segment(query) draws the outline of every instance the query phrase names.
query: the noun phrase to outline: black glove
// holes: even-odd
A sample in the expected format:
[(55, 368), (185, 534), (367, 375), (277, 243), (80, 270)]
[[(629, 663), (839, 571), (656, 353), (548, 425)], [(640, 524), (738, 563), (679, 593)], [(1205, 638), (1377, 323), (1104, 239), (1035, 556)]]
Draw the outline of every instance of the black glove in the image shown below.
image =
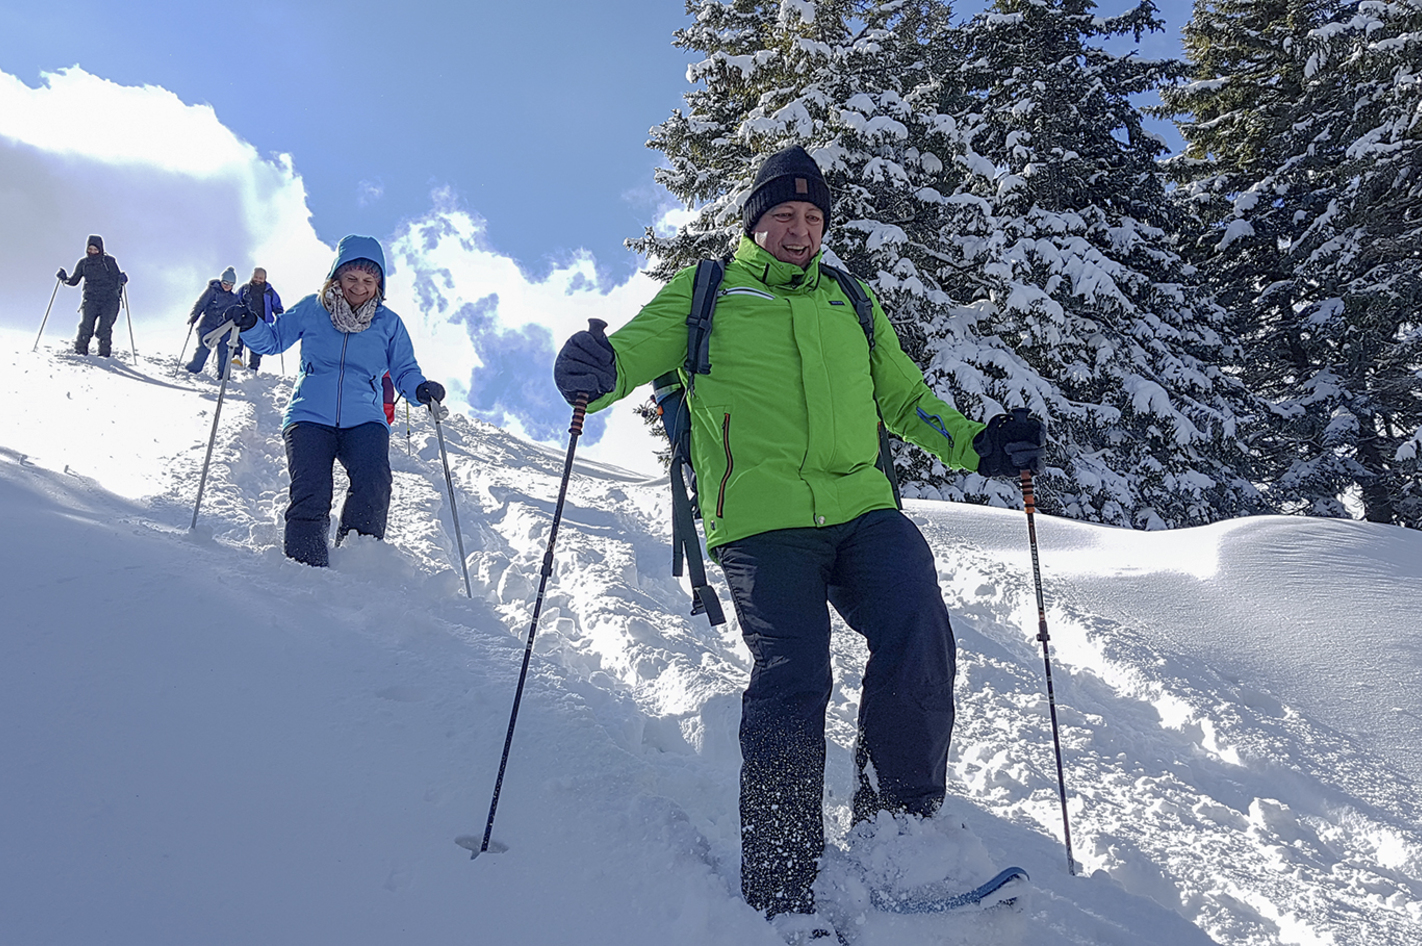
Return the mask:
[(606, 323), (599, 319), (589, 319), (590, 330), (579, 331), (567, 341), (555, 360), (554, 379), (559, 391), (569, 404), (574, 404), (581, 393), (591, 401), (615, 389), (617, 375), (614, 349), (605, 334)]
[(68, 281), (68, 276), (66, 271), (64, 268), (60, 268), (57, 272), (57, 279), (63, 281)]
[(243, 304), (238, 304), (228, 308), (224, 313), (224, 318), (234, 321), (237, 325), (239, 333), (254, 327), (258, 320), (257, 316), (253, 313)]
[(973, 446), (980, 458), (978, 472), (984, 476), (1018, 476), (1022, 470), (1038, 471), (1040, 454), (1046, 441), (1045, 430), (1040, 420), (1034, 417), (1024, 408), (1018, 408), (1007, 414), (999, 414), (989, 420), (987, 427), (974, 438)]
[(415, 392), (417, 401), (422, 404), (429, 405), (431, 401), (442, 402), (446, 394), (445, 388), (437, 381), (425, 380), (418, 385)]

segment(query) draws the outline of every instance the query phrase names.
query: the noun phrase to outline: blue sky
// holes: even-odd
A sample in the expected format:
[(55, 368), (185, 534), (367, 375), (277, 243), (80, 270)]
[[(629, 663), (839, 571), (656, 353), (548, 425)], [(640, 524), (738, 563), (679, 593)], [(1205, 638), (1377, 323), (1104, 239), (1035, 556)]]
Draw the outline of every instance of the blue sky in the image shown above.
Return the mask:
[[(316, 233), (330, 244), (347, 232), (392, 233), (400, 221), (427, 211), (432, 189), (446, 187), (489, 224), (489, 241), (536, 275), (580, 248), (592, 252), (602, 274), (624, 280), (638, 263), (620, 244), (652, 223), (666, 198), (651, 182), (659, 154), (645, 149), (646, 131), (680, 105), (689, 58), (670, 44), (673, 31), (688, 22), (681, 0), (547, 0), (375, 3), (368, 0), (254, 0), (241, 6), (185, 0), (80, 0), (51, 4), (6, 0), (0, 39), (0, 68), (35, 86), (42, 72), (79, 64), (88, 72), (124, 85), (161, 85), (189, 104), (210, 103), (223, 124), (264, 153), (287, 152), (305, 181)], [(1171, 55), (1179, 46), (1173, 34), (1143, 40), (1145, 55)], [(1161, 6), (1175, 30), (1189, 17), (1189, 3), (1171, 0)], [(1101, 13), (1126, 8), (1108, 1)]]
[[(690, 58), (671, 45), (673, 31), (689, 22), (681, 0), (440, 4), (257, 0), (242, 7), (166, 0), (40, 3), (0, 0), (0, 324), (34, 329), (51, 298), (55, 268), (74, 265), (87, 233), (101, 233), (132, 278), (129, 293), (140, 350), (180, 352), (192, 299), (228, 264), (245, 274), (260, 264), (289, 302), (315, 289), (329, 266), (331, 249), (344, 233), (369, 233), (383, 240), (392, 269), (391, 303), (410, 326), (423, 368), (450, 388), (456, 408), (552, 445), (565, 438), (566, 416), (548, 380), (556, 346), (593, 316), (620, 326), (657, 290), (622, 243), (678, 207), (652, 180), (661, 155), (644, 147), (648, 130), (681, 105)], [(648, 473), (659, 469), (632, 400), (591, 420), (580, 451)], [(1175, 55), (1190, 6), (1175, 0), (1165, 11), (1172, 32), (1142, 39), (1143, 56)], [(49, 334), (73, 333), (77, 289), (59, 292)], [(1124, 3), (1098, 8), (1103, 15), (1124, 11)]]
[(681, 102), (687, 58), (669, 43), (673, 31), (687, 21), (680, 1), (632, 0), (374, 3), (367, 0), (256, 0), (242, 5), (169, 0), (39, 3), (5, 0), (0, 42), (0, 68), (35, 86), (43, 72), (78, 64), (89, 72), (124, 85), (161, 85), (189, 104), (210, 103), (223, 123), (263, 153), (288, 152), (305, 180), (317, 235), (332, 244), (347, 232), (392, 233), (400, 220), (428, 210), (432, 188), (448, 186), (489, 222), (492, 241), (535, 271), (582, 246), (621, 280), (637, 263), (619, 244), (653, 221), (658, 206), (650, 175), (658, 155), (645, 148), (646, 132)]

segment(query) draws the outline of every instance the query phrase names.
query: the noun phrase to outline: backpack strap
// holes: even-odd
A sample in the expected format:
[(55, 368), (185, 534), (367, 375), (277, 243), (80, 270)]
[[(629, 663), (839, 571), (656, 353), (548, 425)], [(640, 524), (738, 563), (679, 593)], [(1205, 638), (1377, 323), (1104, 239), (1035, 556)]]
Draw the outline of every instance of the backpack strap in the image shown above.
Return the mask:
[(700, 517), (696, 496), (696, 483), (691, 454), (691, 426), (689, 398), (694, 390), (695, 376), (710, 372), (709, 343), (718, 290), (724, 274), (724, 264), (719, 260), (711, 259), (698, 262), (693, 284), (692, 304), (687, 319), (688, 334), (687, 355), (683, 368), (684, 376), (675, 371), (665, 374), (653, 381), (654, 395), (671, 447), (670, 480), (672, 491), (672, 574), (678, 578), (689, 571), (693, 598), (692, 615), (706, 614), (712, 626), (725, 624), (724, 612), (706, 574), (695, 520)]
[(719, 286), (724, 274), (724, 264), (718, 259), (706, 259), (698, 262), (694, 278), (692, 305), (687, 317), (688, 335), (687, 357), (684, 365), (687, 376), (689, 392), (694, 389), (695, 375), (709, 373), (711, 369), (709, 358), (709, 342)]
[[(866, 338), (871, 356), (875, 346), (873, 303), (862, 283), (851, 274), (821, 262), (819, 271), (834, 278), (851, 302)], [(892, 460), (891, 446), (888, 433), (879, 410), (876, 396), (875, 401), (878, 417), (879, 455), (875, 465), (884, 473), (890, 484), (896, 507), (902, 510), (902, 499), (895, 469)]]

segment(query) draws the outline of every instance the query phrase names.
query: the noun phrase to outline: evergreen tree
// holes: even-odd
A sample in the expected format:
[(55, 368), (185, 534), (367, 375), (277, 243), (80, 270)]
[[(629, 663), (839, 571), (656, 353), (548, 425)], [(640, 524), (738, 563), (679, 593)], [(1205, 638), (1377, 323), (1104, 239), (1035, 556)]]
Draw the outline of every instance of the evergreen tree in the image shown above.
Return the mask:
[(1024, 403), (1049, 420), (1055, 476), (1043, 478), (1048, 507), (1078, 518), (1150, 528), (1201, 523), (1258, 509), (1260, 497), (1247, 478), (1248, 458), (1238, 439), (1240, 424), (1255, 407), (1240, 383), (1220, 366), (1232, 355), (1222, 331), (1224, 314), (1199, 290), (1173, 244), (1179, 220), (1165, 193), (1155, 162), (1165, 145), (1146, 130), (1130, 98), (1180, 74), (1183, 65), (1112, 55), (1095, 44), (1105, 38), (1162, 28), (1150, 0), (1118, 18), (1098, 17), (1090, 0), (1003, 0), (967, 26), (965, 75), (978, 99), (976, 117), (960, 119), (968, 146), (961, 163), (971, 172), (955, 197), (977, 200), (982, 216), (956, 243), (988, 289), (935, 324), (928, 367), (931, 382), (949, 388), (965, 411)]
[(1311, 476), (1319, 467), (1347, 473), (1343, 486), (1357, 493), (1368, 521), (1422, 526), (1422, 489), (1418, 483), (1418, 443), (1422, 436), (1422, 335), (1418, 313), (1422, 303), (1422, 0), (1364, 1), (1348, 17), (1312, 30), (1303, 49), (1308, 80), (1300, 115), (1290, 134), (1296, 157), (1283, 163), (1275, 182), (1309, 195), (1298, 214), (1300, 231), (1289, 251), (1296, 268), (1296, 317), (1310, 371), (1284, 406), (1314, 418), (1318, 433), (1307, 441), (1279, 483), (1298, 502), (1315, 507), (1331, 498), (1310, 494)]

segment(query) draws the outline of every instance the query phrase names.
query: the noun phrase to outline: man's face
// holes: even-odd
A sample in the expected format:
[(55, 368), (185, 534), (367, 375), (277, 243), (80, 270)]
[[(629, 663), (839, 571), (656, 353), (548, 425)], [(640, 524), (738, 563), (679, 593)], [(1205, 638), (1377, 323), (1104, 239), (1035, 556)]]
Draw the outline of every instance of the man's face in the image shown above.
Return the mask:
[(805, 268), (820, 250), (824, 229), (824, 215), (815, 204), (805, 201), (788, 201), (775, 206), (762, 215), (754, 226), (753, 240), (778, 260)]
[(97, 246), (91, 244), (86, 247), (86, 254), (91, 256), (100, 254), (100, 252)]
[(254, 270), (251, 281), (256, 286), (263, 286), (266, 282), (266, 273), (262, 270)]

